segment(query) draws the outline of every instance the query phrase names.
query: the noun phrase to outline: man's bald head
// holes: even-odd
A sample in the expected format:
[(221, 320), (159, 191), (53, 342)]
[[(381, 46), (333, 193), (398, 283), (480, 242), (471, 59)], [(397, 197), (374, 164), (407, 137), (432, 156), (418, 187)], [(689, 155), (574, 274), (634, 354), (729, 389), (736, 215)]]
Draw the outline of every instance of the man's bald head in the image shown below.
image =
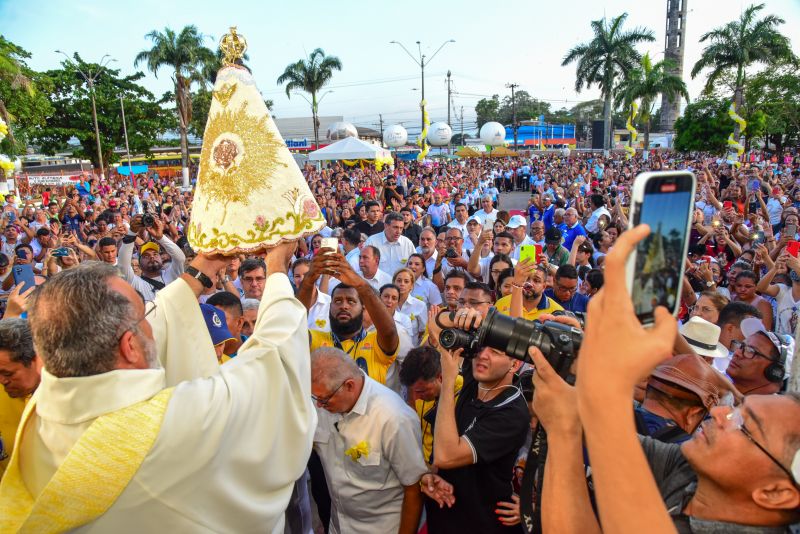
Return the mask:
[(316, 401), (316, 405), (332, 413), (345, 413), (351, 410), (357, 401), (362, 391), (365, 378), (363, 373), (352, 358), (342, 350), (332, 347), (325, 347), (315, 350), (311, 355), (312, 395)]

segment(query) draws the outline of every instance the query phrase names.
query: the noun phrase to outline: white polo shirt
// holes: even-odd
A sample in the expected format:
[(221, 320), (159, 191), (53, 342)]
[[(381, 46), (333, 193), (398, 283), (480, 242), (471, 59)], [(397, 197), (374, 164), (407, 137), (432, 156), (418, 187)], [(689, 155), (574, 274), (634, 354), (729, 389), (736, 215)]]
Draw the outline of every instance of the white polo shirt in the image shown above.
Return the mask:
[(331, 297), (323, 292), (317, 291), (317, 298), (315, 303), (308, 311), (308, 328), (328, 332), (330, 331), (330, 326), (329, 321)]
[(414, 286), (411, 292), (411, 296), (423, 302), (426, 306), (435, 305), (440, 305), (442, 302), (441, 294), (437, 287), (430, 279), (421, 277), (415, 281)]
[(415, 346), (419, 344), (419, 339), (423, 336), (427, 326), (427, 306), (420, 300), (410, 295), (406, 302), (397, 310), (410, 318), (411, 326), (412, 340)]
[[(404, 487), (416, 484), (428, 470), (422, 454), (420, 424), (415, 412), (394, 392), (365, 375), (363, 390), (351, 411), (345, 414), (333, 414), (322, 408), (317, 408), (318, 422), (313, 445), (321, 460), (330, 493), (332, 505), (330, 527), (331, 534), (367, 534), (396, 532), (400, 524)], [(360, 444), (368, 451), (354, 459), (344, 453)]]
[(405, 266), (409, 256), (415, 252), (415, 248), (412, 242), (406, 237), (401, 235), (396, 242), (389, 242), (386, 237), (385, 232), (381, 232), (368, 238), (365, 245), (375, 246), (380, 252), (380, 258), (379, 269), (392, 275), (400, 268)]

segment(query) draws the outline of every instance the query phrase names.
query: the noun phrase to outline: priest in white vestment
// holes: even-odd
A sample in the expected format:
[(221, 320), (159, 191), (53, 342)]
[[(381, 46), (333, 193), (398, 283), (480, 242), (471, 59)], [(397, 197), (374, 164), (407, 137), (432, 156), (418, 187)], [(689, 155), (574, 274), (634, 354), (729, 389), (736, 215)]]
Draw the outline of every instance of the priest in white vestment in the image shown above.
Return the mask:
[[(171, 391), (156, 355), (167, 354), (172, 335), (208, 336), (197, 303), (177, 309), (172, 304), (190, 301), (201, 289), (198, 277), (185, 274), (160, 292), (155, 308), (145, 305), (133, 289), (104, 264), (91, 262), (52, 277), (37, 292), (28, 310), (35, 343), (44, 362), (41, 383), (23, 416), (12, 461), (0, 487), (0, 531), (155, 532), (283, 532), (283, 516), (295, 481), (302, 475), (310, 452), (317, 417), (310, 396), (310, 371), (305, 308), (295, 298), (286, 273), (294, 245), (278, 245), (267, 257), (268, 277), (254, 333), (240, 349), (237, 357), (214, 371), (190, 360), (207, 354), (169, 354), (165, 365), (210, 377), (178, 383)], [(225, 262), (200, 255), (191, 264), (210, 278)], [(164, 324), (158, 351), (146, 314), (167, 314), (153, 323)]]

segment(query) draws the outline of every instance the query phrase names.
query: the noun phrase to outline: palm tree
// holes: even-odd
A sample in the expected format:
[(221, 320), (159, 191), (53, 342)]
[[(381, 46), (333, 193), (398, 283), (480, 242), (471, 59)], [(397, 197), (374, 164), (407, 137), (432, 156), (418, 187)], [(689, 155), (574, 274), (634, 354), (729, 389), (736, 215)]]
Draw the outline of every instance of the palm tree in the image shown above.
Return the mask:
[(307, 60), (302, 59), (287, 66), (283, 73), (277, 79), (278, 84), (286, 84), (286, 95), (290, 98), (292, 91), (297, 90), (305, 91), (311, 95), (311, 104), (315, 146), (319, 147), (318, 94), (321, 90), (331, 79), (333, 75), (333, 71), (342, 69), (341, 61), (336, 56), (326, 56), (322, 48), (317, 48), (309, 56)]
[(669, 58), (653, 64), (647, 52), (643, 57), (639, 66), (633, 70), (629, 72), (628, 78), (619, 85), (616, 100), (616, 106), (623, 105), (626, 110), (636, 100), (640, 98), (639, 119), (644, 126), (644, 155), (646, 159), (649, 146), (650, 126), (653, 110), (653, 105), (659, 94), (665, 94), (669, 100), (673, 100), (679, 95), (689, 100), (687, 89), (680, 75), (674, 74), (675, 62)]
[(634, 68), (641, 57), (634, 47), (638, 43), (655, 41), (654, 33), (649, 29), (637, 27), (630, 31), (622, 31), (622, 26), (628, 15), (624, 13), (619, 16), (611, 19), (610, 24), (605, 18), (590, 22), (595, 37), (590, 41), (576, 46), (569, 51), (562, 61), (563, 67), (577, 60), (575, 91), (580, 92), (584, 87), (588, 88), (595, 84), (600, 88), (604, 103), (603, 109), (604, 121), (604, 147), (607, 151), (611, 145), (610, 133), (613, 95), (620, 77), (625, 77)]
[(179, 120), (179, 130), (181, 143), (183, 187), (189, 188), (189, 162), (187, 130), (190, 124), (192, 116), (191, 86), (193, 82), (204, 83), (205, 79), (204, 75), (215, 61), (215, 54), (203, 44), (206, 38), (194, 25), (185, 26), (178, 35), (171, 28), (165, 28), (163, 33), (155, 30), (146, 35), (153, 43), (153, 48), (141, 52), (136, 56), (134, 66), (144, 63), (155, 76), (161, 67), (170, 67), (173, 71), (173, 80), (175, 88), (176, 109)]
[[(705, 84), (705, 92), (711, 92), (722, 76), (735, 71), (734, 100), (735, 110), (739, 110), (743, 104), (747, 68), (757, 62), (771, 67), (786, 61), (796, 63), (797, 59), (792, 51), (789, 39), (777, 31), (778, 26), (785, 23), (784, 19), (774, 15), (768, 15), (760, 20), (755, 17), (764, 8), (764, 4), (750, 6), (740, 15), (739, 19), (730, 22), (705, 34), (700, 38), (700, 42), (708, 42), (700, 58), (695, 64), (691, 72), (693, 79), (705, 68), (711, 69)], [(740, 133), (738, 122), (734, 127), (734, 138), (738, 141)]]

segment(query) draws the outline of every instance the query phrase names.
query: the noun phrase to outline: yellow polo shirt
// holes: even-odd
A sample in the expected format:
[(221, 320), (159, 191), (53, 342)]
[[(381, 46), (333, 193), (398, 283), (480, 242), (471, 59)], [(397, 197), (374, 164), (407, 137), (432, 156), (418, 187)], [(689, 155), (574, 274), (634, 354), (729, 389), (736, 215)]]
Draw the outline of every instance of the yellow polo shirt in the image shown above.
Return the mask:
[[(363, 339), (356, 344), (351, 340), (343, 340), (340, 348), (354, 359), (358, 366), (369, 376), (380, 383), (385, 385), (387, 370), (396, 359), (399, 345), (392, 354), (385, 353), (380, 347), (377, 341), (377, 331), (372, 331), (367, 333)], [(324, 332), (311, 329), (309, 333), (311, 352), (322, 347), (336, 347), (331, 332)]]
[[(553, 300), (544, 295), (542, 295), (540, 302), (536, 309), (532, 310), (526, 310), (523, 305), (523, 317), (528, 320), (537, 320), (541, 314), (552, 314), (553, 312), (563, 310), (562, 306), (558, 304)], [(497, 311), (506, 315), (510, 315), (510, 307), (512, 295), (508, 295), (499, 299), (495, 304)]]

